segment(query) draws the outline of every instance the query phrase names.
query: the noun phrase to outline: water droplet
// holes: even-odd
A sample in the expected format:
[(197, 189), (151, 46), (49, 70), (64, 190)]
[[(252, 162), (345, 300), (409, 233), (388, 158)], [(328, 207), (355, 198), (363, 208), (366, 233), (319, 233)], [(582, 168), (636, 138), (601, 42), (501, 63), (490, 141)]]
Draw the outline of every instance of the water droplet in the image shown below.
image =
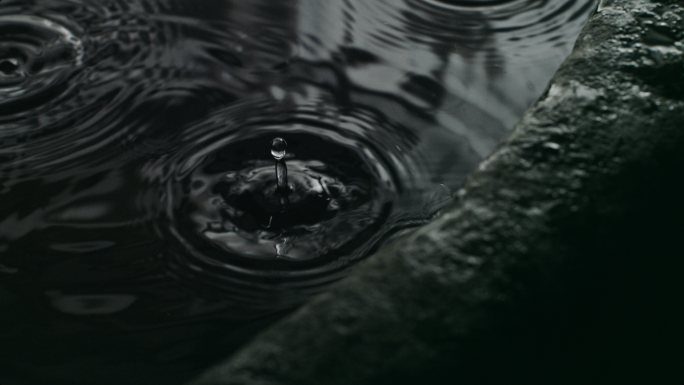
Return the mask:
[(286, 192), (289, 190), (287, 174), (287, 167), (284, 161), (278, 160), (276, 163), (276, 174), (277, 186), (278, 190), (282, 192)]
[[(223, 131), (216, 129), (216, 123), (225, 119), (212, 118), (205, 123), (188, 129), (184, 141), (195, 145), (175, 154), (168, 162), (155, 164), (150, 175), (157, 175), (156, 167), (185, 170), (177, 176), (164, 182), (171, 194), (157, 207), (174, 218), (173, 222), (160, 227), (160, 235), (180, 240), (182, 247), (172, 253), (183, 262), (170, 268), (182, 274), (197, 274), (193, 266), (200, 265), (222, 277), (234, 275), (248, 281), (248, 277), (261, 276), (270, 279), (298, 279), (302, 282), (319, 277), (332, 280), (365, 255), (400, 223), (392, 216), (400, 182), (412, 177), (406, 168), (394, 165), (395, 159), (403, 164), (413, 163), (399, 154), (410, 156), (408, 141), (395, 140), (393, 127), (378, 121), (371, 125), (352, 114), (345, 115), (348, 122), (353, 122), (357, 130), (338, 130), (336, 126), (321, 125), (307, 113), (297, 112), (298, 121), (290, 120), (276, 126), (268, 126), (253, 121), (249, 126), (235, 125)], [(375, 146), (366, 146), (370, 141), (398, 157), (383, 158)], [(228, 283), (220, 283), (225, 291), (239, 290)], [(179, 206), (175, 202), (187, 198), (193, 203)], [(287, 142), (278, 135), (288, 129)], [(218, 116), (242, 110), (223, 110)], [(397, 151), (395, 145), (403, 149), (403, 153)], [(191, 189), (200, 184), (202, 189)], [(202, 141), (193, 140), (199, 135)], [(187, 247), (191, 253), (182, 252)]]
[(277, 160), (281, 160), (285, 155), (286, 154), (287, 144), (285, 140), (281, 138), (277, 137), (271, 141), (270, 148), (272, 156)]

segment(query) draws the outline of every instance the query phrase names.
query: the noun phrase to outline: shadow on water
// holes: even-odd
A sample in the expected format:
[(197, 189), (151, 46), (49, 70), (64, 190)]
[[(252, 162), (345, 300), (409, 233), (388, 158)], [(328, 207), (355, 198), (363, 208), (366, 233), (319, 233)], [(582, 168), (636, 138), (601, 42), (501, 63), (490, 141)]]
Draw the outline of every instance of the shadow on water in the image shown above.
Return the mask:
[[(458, 1), (454, 0), (228, 1), (3, 1), (0, 5), (0, 307), (0, 382), (4, 384), (180, 384), (234, 350), (259, 331), (349, 272), (353, 265), (384, 244), (431, 219), (543, 89), (594, 7), (593, 0)], [(276, 136), (288, 141), (287, 152), (280, 162), (288, 168), (288, 189), (278, 189), (269, 145)]]

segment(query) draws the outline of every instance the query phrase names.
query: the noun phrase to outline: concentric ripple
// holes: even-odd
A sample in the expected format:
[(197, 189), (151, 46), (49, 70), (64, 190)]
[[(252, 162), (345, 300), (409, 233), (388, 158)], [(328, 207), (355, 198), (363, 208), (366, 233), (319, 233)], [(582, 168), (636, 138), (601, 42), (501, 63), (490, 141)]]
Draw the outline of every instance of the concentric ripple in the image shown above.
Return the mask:
[[(488, 45), (478, 50), (487, 50), (494, 46), (504, 52), (510, 52), (521, 45), (510, 42), (519, 42), (524, 46), (549, 42), (568, 44), (567, 40), (573, 41), (577, 32), (595, 6), (595, 0), (562, 0), (558, 1), (530, 0), (407, 0), (407, 4), (415, 14), (404, 13), (403, 18), (409, 31), (426, 36), (433, 36), (441, 31), (443, 36), (448, 31), (454, 36), (464, 39), (488, 36)], [(453, 23), (453, 17), (459, 17), (459, 22)], [(504, 39), (509, 42), (506, 45), (499, 42)], [(473, 28), (476, 24), (480, 28)]]
[(396, 97), (416, 108), (448, 116), (439, 119), (459, 123), (443, 125), (459, 132), (466, 125), (469, 135), (486, 136), (487, 145), (473, 144), (484, 157), (539, 95), (561, 62), (569, 53), (577, 34), (596, 4), (596, 0), (521, 0), (499, 1), (455, 0), (408, 0), (392, 2), (384, 1), (349, 0), (337, 2), (302, 1), (299, 26), (299, 52), (303, 58), (313, 61), (331, 61), (347, 76), (352, 86)]
[(437, 4), (441, 4), (450, 6), (455, 5), (478, 6), (490, 6), (508, 2), (514, 0), (426, 0), (427, 2), (431, 2)]
[[(415, 137), (368, 111), (338, 112), (326, 118), (317, 106), (302, 106), (289, 112), (271, 110), (267, 102), (238, 106), (222, 111), (206, 122), (188, 130), (180, 142), (187, 144), (172, 155), (149, 164), (145, 169), (145, 178), (157, 186), (147, 193), (145, 204), (159, 209), (162, 219), (156, 222), (160, 235), (176, 240), (177, 252), (170, 258), (173, 271), (179, 274), (201, 274), (205, 280), (217, 279), (228, 285), (264, 285), (268, 280), (273, 288), (286, 282), (297, 286), (314, 286), (336, 279), (354, 261), (361, 259), (391, 233), (406, 225), (409, 216), (415, 225), (427, 219), (426, 213), (407, 215), (407, 207), (421, 207), (420, 187), (428, 185), (421, 167), (410, 153)], [(276, 174), (276, 161), (271, 153), (271, 141), (279, 136), (289, 144), (282, 160), (287, 168), (288, 191), (278, 190)], [(248, 117), (259, 110), (261, 117)]]
[[(250, 80), (238, 70), (247, 59), (233, 56), (238, 34), (225, 32), (225, 23), (199, 23), (192, 19), (164, 14), (164, 9), (153, 9), (151, 2), (115, 1), (106, 4), (98, 1), (49, 1), (0, 8), (0, 168), (4, 160), (11, 159), (14, 170), (32, 168), (34, 176), (36, 170), (74, 167), (94, 153), (115, 153), (137, 138), (166, 125), (164, 116), (178, 124), (181, 117), (190, 121), (208, 112), (212, 105), (223, 105), (235, 99), (235, 93), (243, 91)], [(182, 113), (155, 114), (151, 111), (174, 111), (181, 103), (184, 107)]]
[(232, 0), (208, 1), (147, 0), (0, 0), (0, 284), (0, 299), (5, 315), (1, 330), (6, 353), (0, 362), (17, 374), (6, 381), (41, 383), (181, 384), (238, 347), (261, 329), (349, 272), (353, 266), (375, 250), (430, 220), (539, 94), (575, 39), (595, 0)]
[[(107, 9), (104, 5), (89, 1), (79, 2), (64, 1), (55, 2), (26, 3), (0, 8), (0, 158), (14, 160), (14, 168), (25, 167), (31, 162), (34, 168), (49, 164), (65, 154), (78, 153), (80, 149), (75, 143), (84, 143), (97, 132), (106, 130), (107, 124), (101, 120), (121, 100), (116, 96), (123, 95), (121, 84), (115, 84), (111, 78), (111, 68), (107, 70), (107, 59), (117, 55), (112, 49), (114, 41), (109, 40), (105, 25), (122, 19), (122, 15)], [(99, 114), (100, 122), (91, 118)]]
[(0, 15), (0, 34), (3, 38), (0, 42), (0, 114), (14, 113), (32, 105), (31, 100), (39, 100), (59, 95), (72, 67), (81, 67), (83, 59), (83, 43), (73, 32), (61, 25), (47, 19), (28, 15)]
[(76, 33), (65, 26), (46, 18), (29, 15), (0, 15), (0, 116), (13, 115), (46, 103), (62, 95), (69, 87), (68, 81), (72, 74), (82, 66), (84, 54), (83, 43)]

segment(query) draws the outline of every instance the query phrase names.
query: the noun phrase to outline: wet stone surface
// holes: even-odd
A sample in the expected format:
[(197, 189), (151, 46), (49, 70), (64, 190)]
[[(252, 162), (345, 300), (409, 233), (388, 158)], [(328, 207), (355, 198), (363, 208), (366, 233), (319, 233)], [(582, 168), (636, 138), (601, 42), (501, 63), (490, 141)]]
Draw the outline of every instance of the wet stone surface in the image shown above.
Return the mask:
[(616, 0), (602, 2), (579, 38), (573, 52), (558, 71), (548, 88), (511, 132), (467, 180), (454, 203), (433, 222), (363, 263), (353, 274), (256, 338), (234, 356), (190, 383), (194, 385), (243, 384), (334, 384), (495, 383), (572, 384), (583, 382), (639, 384), (680, 382), (684, 317), (678, 306), (684, 296), (680, 235), (684, 204), (681, 199), (681, 171), (684, 166), (684, 100), (679, 93), (684, 65), (683, 4), (675, 1), (649, 2)]

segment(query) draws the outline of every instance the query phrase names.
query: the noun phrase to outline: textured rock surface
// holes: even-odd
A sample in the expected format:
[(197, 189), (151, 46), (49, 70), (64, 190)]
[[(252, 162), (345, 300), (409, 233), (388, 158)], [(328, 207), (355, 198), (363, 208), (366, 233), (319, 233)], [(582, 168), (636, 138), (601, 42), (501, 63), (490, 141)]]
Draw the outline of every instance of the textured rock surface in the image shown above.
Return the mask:
[(684, 255), (680, 242), (684, 212), (682, 178), (684, 167), (684, 16), (684, 3), (667, 1), (657, 3), (617, 0), (603, 1), (578, 40), (574, 51), (562, 66), (548, 89), (510, 134), (470, 178), (455, 202), (440, 218), (411, 237), (369, 259), (355, 273), (255, 339), (236, 355), (195, 381), (194, 385), (242, 384), (253, 385), (468, 383), (615, 383), (654, 384), (681, 383), (684, 379), (684, 311)]

